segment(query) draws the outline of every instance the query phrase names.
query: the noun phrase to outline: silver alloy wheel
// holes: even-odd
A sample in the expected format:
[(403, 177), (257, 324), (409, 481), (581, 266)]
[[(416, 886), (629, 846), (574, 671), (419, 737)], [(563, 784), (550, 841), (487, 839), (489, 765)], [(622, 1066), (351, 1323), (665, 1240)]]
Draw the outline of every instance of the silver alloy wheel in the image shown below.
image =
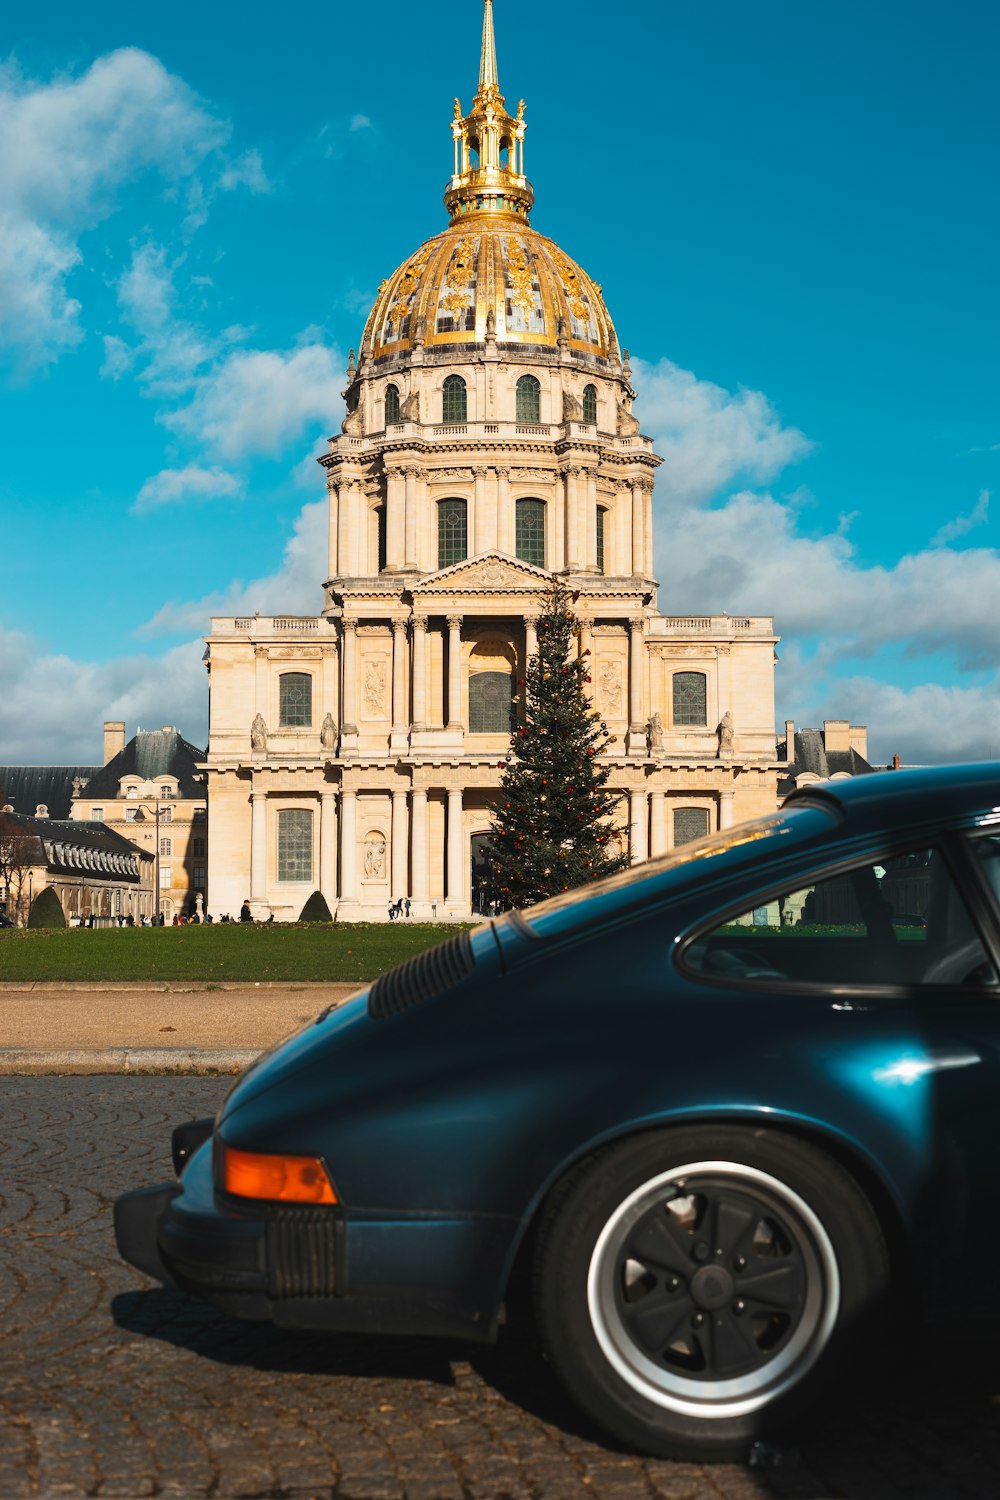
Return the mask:
[[(607, 1360), (630, 1387), (651, 1402), (684, 1415), (718, 1419), (739, 1417), (765, 1406), (800, 1381), (822, 1353), (836, 1324), (840, 1302), (840, 1278), (833, 1244), (816, 1214), (794, 1190), (773, 1176), (741, 1163), (715, 1160), (686, 1163), (646, 1181), (619, 1204), (602, 1229), (590, 1260), (587, 1294), (591, 1325)], [(716, 1337), (723, 1352), (713, 1359)]]

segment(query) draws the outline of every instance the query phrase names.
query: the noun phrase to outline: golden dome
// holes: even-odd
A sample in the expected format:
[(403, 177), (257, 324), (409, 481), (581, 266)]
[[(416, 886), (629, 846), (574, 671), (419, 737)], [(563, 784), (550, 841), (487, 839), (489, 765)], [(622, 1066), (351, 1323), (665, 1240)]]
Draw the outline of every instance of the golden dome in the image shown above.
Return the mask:
[(619, 357), (616, 336), (598, 285), (553, 242), (513, 215), (471, 215), (426, 242), (381, 286), (363, 335), (362, 358), (379, 359), (405, 355), (421, 344), (427, 348), (488, 342), (494, 335), (498, 343), (555, 349), (561, 346), (591, 358), (610, 360)]
[(586, 358), (618, 362), (618, 344), (600, 289), (554, 242), (532, 230), (527, 220), (535, 197), (524, 172), (524, 100), (510, 116), (499, 88), (493, 19), (492, 0), (485, 0), (479, 87), (467, 116), (457, 98), (451, 127), (455, 166), (444, 198), (452, 220), (448, 229), (426, 242), (381, 286), (362, 339), (362, 361), (403, 357), (417, 348), (495, 342), (499, 344), (569, 349)]

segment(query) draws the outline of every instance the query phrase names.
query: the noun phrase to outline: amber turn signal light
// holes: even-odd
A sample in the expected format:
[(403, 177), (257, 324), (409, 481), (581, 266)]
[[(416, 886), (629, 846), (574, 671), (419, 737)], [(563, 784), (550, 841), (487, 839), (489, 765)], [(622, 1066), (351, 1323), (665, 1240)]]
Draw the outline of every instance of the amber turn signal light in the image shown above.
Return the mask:
[(337, 1199), (323, 1163), (319, 1158), (252, 1153), (229, 1148), (220, 1142), (222, 1171), (216, 1177), (224, 1191), (237, 1196), (259, 1200), (334, 1205)]

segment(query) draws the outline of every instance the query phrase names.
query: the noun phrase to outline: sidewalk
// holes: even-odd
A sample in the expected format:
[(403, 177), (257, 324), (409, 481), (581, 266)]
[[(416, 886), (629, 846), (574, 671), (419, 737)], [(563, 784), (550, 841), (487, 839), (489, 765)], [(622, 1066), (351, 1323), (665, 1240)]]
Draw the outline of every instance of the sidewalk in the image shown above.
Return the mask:
[(53, 1073), (96, 1074), (136, 1072), (239, 1072), (274, 1043), (313, 1020), (323, 1009), (360, 989), (354, 983), (242, 984), (201, 984), (180, 981), (147, 983), (0, 983), (0, 1075)]

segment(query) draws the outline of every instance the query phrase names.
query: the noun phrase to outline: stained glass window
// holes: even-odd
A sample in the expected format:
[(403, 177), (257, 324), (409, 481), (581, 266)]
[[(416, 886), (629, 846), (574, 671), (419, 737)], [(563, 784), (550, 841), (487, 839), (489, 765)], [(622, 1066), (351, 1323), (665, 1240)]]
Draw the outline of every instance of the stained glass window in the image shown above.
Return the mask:
[(675, 809), (673, 817), (674, 845), (679, 846), (708, 835), (709, 830), (709, 814), (707, 809), (692, 807)]
[(284, 809), (278, 811), (278, 881), (311, 883), (313, 867), (313, 816), (311, 811), (304, 809)]
[(536, 378), (526, 374), (518, 380), (516, 390), (516, 421), (536, 423), (540, 422), (540, 384)]
[(286, 673), (279, 678), (279, 726), (284, 727), (297, 727), (310, 726), (312, 722), (312, 679), (309, 674), (297, 673)]
[(596, 559), (598, 570), (603, 573), (605, 569), (605, 523), (607, 512), (603, 507), (598, 507), (596, 513)]
[(438, 566), (442, 568), (467, 558), (467, 505), (465, 499), (448, 499), (438, 503)]
[(597, 388), (590, 383), (584, 389), (582, 406), (583, 410), (583, 421), (588, 423), (597, 424)]
[(467, 419), (467, 392), (465, 380), (460, 376), (452, 374), (445, 379), (443, 389), (443, 403), (442, 420), (446, 423), (464, 423)]
[(684, 672), (673, 675), (673, 721), (675, 725), (704, 726), (707, 722), (707, 698), (706, 677), (703, 673)]
[(391, 384), (386, 387), (385, 398), (385, 425), (398, 424), (400, 420), (400, 402), (398, 386)]
[(535, 499), (520, 499), (516, 502), (515, 521), (515, 551), (518, 559), (541, 567), (545, 567), (545, 503)]
[(512, 676), (504, 672), (481, 672), (469, 678), (469, 733), (510, 733), (510, 715), (512, 699)]

